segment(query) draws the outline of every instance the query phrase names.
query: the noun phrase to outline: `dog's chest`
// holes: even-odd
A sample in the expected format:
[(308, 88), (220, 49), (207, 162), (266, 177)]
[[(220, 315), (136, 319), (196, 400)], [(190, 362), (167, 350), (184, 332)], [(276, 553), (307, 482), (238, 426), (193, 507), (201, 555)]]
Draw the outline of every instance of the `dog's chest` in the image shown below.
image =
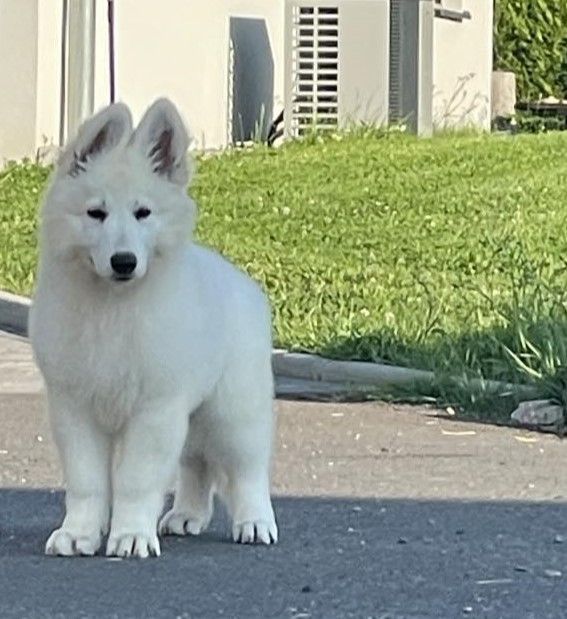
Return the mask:
[(82, 325), (80, 329), (69, 329), (66, 333), (62, 333), (49, 365), (68, 389), (75, 393), (84, 405), (88, 407), (102, 425), (110, 430), (116, 430), (133, 414), (179, 387), (179, 377), (168, 362), (167, 348), (169, 344), (161, 338), (145, 323), (139, 322), (134, 325), (117, 319), (112, 325), (95, 321)]

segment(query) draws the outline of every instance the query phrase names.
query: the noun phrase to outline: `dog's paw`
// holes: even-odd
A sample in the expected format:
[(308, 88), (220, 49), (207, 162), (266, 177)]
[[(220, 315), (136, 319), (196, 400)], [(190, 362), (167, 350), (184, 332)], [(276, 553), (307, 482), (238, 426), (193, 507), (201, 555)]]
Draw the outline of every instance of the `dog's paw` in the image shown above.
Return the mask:
[(53, 531), (46, 543), (45, 550), (45, 555), (60, 556), (93, 556), (99, 548), (101, 543), (101, 533), (89, 534), (85, 534), (72, 532), (63, 528), (60, 528)]
[(107, 544), (106, 551), (106, 555), (125, 558), (130, 557), (134, 557), (143, 558), (160, 556), (160, 545), (156, 534), (149, 534), (151, 535), (133, 533), (129, 534), (113, 535), (111, 531)]
[(187, 512), (179, 512), (172, 509), (165, 514), (161, 520), (159, 526), (159, 531), (160, 535), (176, 535), (181, 536), (189, 534), (192, 535), (198, 535), (206, 529), (209, 523), (210, 518), (205, 517), (199, 518)]
[(277, 543), (278, 539), (278, 529), (274, 520), (267, 521), (265, 520), (257, 520), (238, 523), (233, 524), (233, 540), (238, 543), (247, 544), (253, 544), (260, 543), (269, 545)]

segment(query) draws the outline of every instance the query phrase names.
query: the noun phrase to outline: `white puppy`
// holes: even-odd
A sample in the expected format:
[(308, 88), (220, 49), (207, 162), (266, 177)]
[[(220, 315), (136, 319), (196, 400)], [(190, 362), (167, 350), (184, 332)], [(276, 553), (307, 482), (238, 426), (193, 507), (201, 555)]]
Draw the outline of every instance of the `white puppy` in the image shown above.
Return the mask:
[(106, 555), (146, 557), (159, 554), (158, 521), (165, 494), (177, 468), (177, 485), (173, 509), (159, 522), (160, 533), (199, 534), (210, 522), (215, 492), (225, 501), (233, 523), (233, 539), (242, 542), (274, 543), (278, 536), (269, 490), (273, 424), (273, 380), (271, 368), (271, 325), (269, 305), (257, 284), (217, 254), (190, 241), (196, 208), (185, 192), (189, 177), (186, 156), (189, 138), (176, 108), (163, 98), (150, 107), (134, 132), (129, 108), (122, 104), (111, 105), (87, 121), (62, 155), (44, 202), (42, 213), (40, 267), (29, 329), (36, 358), (45, 380), (49, 412), (64, 471), (66, 486), (66, 517), (46, 542), (47, 555), (94, 555), (109, 529)]

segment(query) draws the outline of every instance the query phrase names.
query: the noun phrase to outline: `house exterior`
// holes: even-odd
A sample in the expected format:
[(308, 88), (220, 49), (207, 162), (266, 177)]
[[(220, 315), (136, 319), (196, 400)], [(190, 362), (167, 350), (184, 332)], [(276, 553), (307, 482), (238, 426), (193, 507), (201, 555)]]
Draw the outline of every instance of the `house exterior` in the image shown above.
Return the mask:
[[(153, 99), (167, 95), (178, 105), (191, 128), (197, 149), (220, 149), (232, 143), (265, 135), (266, 128), (285, 106), (290, 81), (289, 70), (290, 38), (286, 23), (286, 7), (292, 0), (169, 0), (160, 3), (150, 0), (115, 0), (115, 78), (117, 99), (129, 103), (136, 120)], [(431, 127), (473, 126), (489, 131), (492, 63), (492, 2), (485, 0), (330, 0), (326, 3), (315, 2), (338, 7), (340, 35), (342, 12), (373, 3), (382, 20), (376, 31), (380, 56), (367, 62), (376, 62), (382, 78), (377, 81), (381, 99), (392, 101), (392, 92), (405, 80), (405, 99), (410, 102), (410, 114), (421, 119), (414, 127), (425, 135)], [(91, 4), (94, 14), (92, 66), (82, 74), (91, 90), (87, 107), (95, 110), (109, 102), (109, 50), (106, 0), (0, 0), (0, 132), (0, 160), (33, 157), (60, 145), (74, 129), (73, 113), (88, 114), (88, 109), (78, 112), (73, 96), (80, 83), (71, 84), (71, 66), (92, 60), (78, 54), (76, 47), (83, 39), (69, 31), (69, 5)], [(394, 44), (397, 40), (402, 81), (393, 85)], [(390, 122), (397, 117), (390, 103), (379, 122)], [(396, 5), (407, 13), (394, 30)], [(340, 58), (349, 56), (347, 43), (338, 49)], [(371, 42), (375, 29), (361, 27)], [(371, 64), (360, 73), (373, 74)], [(399, 102), (398, 116), (405, 110)]]
[(485, 130), (490, 130), (491, 110), (491, 84), (493, 60), (493, 0), (434, 0), (433, 36), (433, 68), (432, 83), (433, 87), (432, 100), (433, 123), (436, 128), (473, 126)]

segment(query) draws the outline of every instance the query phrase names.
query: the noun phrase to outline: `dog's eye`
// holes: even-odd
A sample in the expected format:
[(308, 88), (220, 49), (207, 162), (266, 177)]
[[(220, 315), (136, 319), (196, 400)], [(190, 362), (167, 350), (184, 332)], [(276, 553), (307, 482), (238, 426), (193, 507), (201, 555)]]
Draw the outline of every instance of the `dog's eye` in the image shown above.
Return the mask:
[(138, 220), (147, 218), (151, 213), (150, 209), (146, 207), (139, 207), (134, 213), (135, 218)]
[(87, 212), (88, 216), (101, 222), (105, 220), (107, 216), (107, 212), (100, 208), (92, 208), (87, 210)]

